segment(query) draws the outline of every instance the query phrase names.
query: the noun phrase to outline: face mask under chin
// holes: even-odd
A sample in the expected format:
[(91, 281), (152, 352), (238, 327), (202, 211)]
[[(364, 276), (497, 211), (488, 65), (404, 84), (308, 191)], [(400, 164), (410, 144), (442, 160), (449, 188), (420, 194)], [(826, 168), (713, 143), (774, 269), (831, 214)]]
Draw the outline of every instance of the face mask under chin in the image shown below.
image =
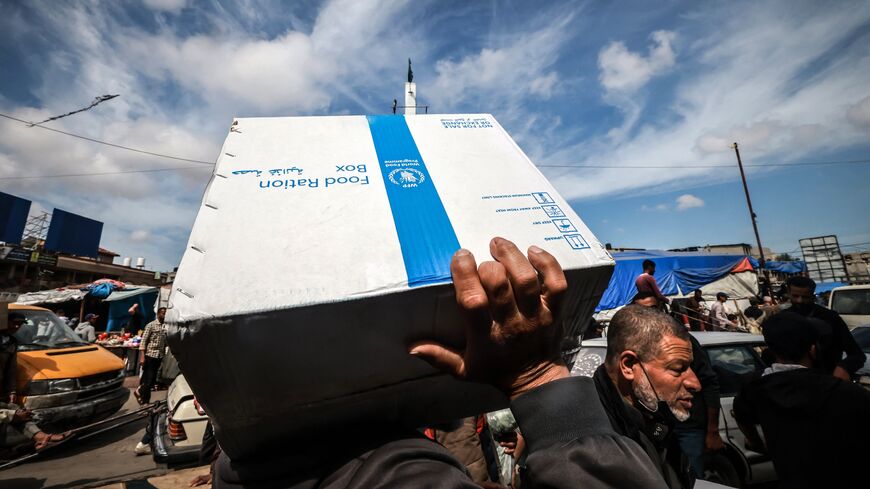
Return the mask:
[(660, 399), (652, 384), (646, 371), (642, 364), (638, 363), (645, 376), (639, 378), (633, 383), (632, 388), (636, 401), (636, 407), (653, 415), (658, 420), (670, 424), (685, 421), (690, 417), (690, 413), (678, 408), (672, 407), (665, 401)]

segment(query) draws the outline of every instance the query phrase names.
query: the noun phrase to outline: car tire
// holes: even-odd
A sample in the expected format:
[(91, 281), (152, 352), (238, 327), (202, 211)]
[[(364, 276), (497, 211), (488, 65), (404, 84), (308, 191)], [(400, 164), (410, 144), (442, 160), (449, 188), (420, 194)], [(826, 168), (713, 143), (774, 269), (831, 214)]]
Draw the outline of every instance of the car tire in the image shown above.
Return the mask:
[(708, 481), (713, 482), (731, 487), (738, 488), (742, 487), (742, 481), (737, 469), (728, 457), (723, 453), (716, 453), (709, 456), (705, 464), (705, 473), (703, 479)]

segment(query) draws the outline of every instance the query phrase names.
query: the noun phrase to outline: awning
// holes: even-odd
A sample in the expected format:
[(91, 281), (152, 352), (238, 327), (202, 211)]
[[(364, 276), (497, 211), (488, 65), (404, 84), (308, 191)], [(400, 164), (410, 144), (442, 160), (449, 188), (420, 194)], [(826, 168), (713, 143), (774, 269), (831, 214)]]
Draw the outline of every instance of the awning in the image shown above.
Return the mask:
[(124, 289), (114, 291), (103, 301), (107, 302), (123, 300), (139, 295), (155, 292), (159, 289), (156, 287), (133, 287), (129, 286)]
[(74, 300), (79, 301), (83, 299), (89, 292), (76, 289), (65, 289), (53, 289), (27, 293), (19, 295), (16, 303), (24, 305), (53, 304), (61, 303)]
[(802, 261), (767, 261), (765, 264), (765, 268), (772, 271), (789, 274), (802, 273), (807, 271), (806, 263)]

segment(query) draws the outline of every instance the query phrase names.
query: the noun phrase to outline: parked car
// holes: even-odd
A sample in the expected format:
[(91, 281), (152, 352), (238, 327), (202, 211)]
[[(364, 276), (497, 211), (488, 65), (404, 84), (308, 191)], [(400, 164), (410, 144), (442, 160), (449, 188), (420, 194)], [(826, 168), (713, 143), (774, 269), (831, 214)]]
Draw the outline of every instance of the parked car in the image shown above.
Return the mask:
[(124, 387), (124, 363), (117, 356), (100, 346), (82, 341), (80, 337), (50, 310), (27, 305), (9, 304), (9, 312), (24, 315), (25, 322), (15, 335), (17, 342), (17, 390), (20, 397), (19, 403), (34, 412), (38, 423), (44, 429), (63, 429), (87, 424), (110, 416), (118, 411), (129, 398), (129, 390)]
[(829, 298), (828, 307), (833, 310), (838, 312), (851, 330), (859, 326), (870, 326), (870, 285), (855, 285), (849, 286), (838, 287), (832, 290)]
[(152, 419), (153, 424), (152, 451), (155, 462), (173, 465), (179, 465), (197, 460), (208, 420), (206, 413), (195, 399), (193, 392), (183, 375), (178, 375), (170, 386), (167, 393), (167, 410)]
[[(720, 332), (692, 332), (709, 356), (714, 370), (718, 375), (720, 386), (720, 432), (726, 448), (711, 459), (702, 479), (734, 487), (776, 480), (776, 473), (768, 456), (745, 449), (745, 437), (738, 427), (732, 413), (733, 399), (742, 386), (761, 375), (766, 366), (759, 355), (764, 345), (763, 336), (744, 333)], [(572, 375), (592, 376), (595, 370), (605, 361), (607, 343), (605, 337), (583, 341), (572, 365)]]
[(870, 389), (870, 326), (859, 326), (852, 330), (852, 334), (859, 346), (866, 355), (864, 366), (855, 373), (854, 378), (859, 384), (868, 389)]

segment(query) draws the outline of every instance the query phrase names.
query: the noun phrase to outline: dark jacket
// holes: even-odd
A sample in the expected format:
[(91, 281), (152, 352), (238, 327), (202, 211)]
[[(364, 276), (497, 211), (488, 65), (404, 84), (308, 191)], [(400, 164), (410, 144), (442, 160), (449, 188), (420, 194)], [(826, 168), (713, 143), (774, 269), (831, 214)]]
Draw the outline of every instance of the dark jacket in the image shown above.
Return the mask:
[(734, 400), (734, 416), (741, 425), (761, 425), (768, 450), (780, 480), (781, 488), (846, 488), (867, 486), (866, 466), (870, 440), (870, 391), (851, 383), (840, 380), (824, 372), (808, 369), (801, 369), (769, 374), (746, 385)]
[[(266, 457), (253, 457), (243, 462), (231, 461), (223, 453), (217, 463), (214, 485), (215, 489), (268, 487), (333, 489), (422, 488), (480, 488), (469, 479), (464, 467), (443, 447), (415, 432), (402, 432), (374, 427), (354, 432), (344, 431), (324, 433), (320, 440), (312, 442), (289, 441), (282, 452)], [(573, 488), (601, 488), (624, 487), (667, 488), (666, 484), (643, 450), (633, 441), (614, 432), (597, 395), (593, 380), (586, 378), (567, 378), (546, 384), (514, 400), (511, 406), (527, 445), (526, 467), (522, 487)]]
[(9, 394), (16, 391), (17, 373), (17, 341), (14, 336), (6, 334), (0, 334), (0, 402), (5, 402)]
[[(619, 434), (631, 439), (641, 446), (649, 459), (657, 469), (671, 489), (694, 487), (694, 478), (688, 461), (681, 451), (675, 438), (672, 434), (674, 426), (669, 422), (654, 418), (651, 413), (645, 413), (627, 404), (606, 372), (605, 366), (601, 365), (596, 371), (593, 378), (602, 403), (606, 411), (613, 429)], [(644, 487), (637, 485), (633, 487)]]
[(837, 366), (841, 366), (851, 374), (855, 372), (863, 366), (866, 358), (863, 352), (855, 340), (845, 322), (837, 312), (813, 303), (806, 311), (795, 307), (789, 307), (788, 311), (796, 313), (805, 317), (818, 319), (830, 327), (820, 330), (818, 359), (820, 368), (828, 373), (832, 372)]
[(720, 409), (720, 398), (719, 379), (712, 367), (709, 356), (694, 336), (689, 334), (693, 349), (693, 360), (690, 367), (697, 377), (701, 385), (701, 390), (693, 394), (692, 405), (689, 419), (676, 425), (675, 429), (681, 431), (707, 431), (708, 413), (708, 407)]

